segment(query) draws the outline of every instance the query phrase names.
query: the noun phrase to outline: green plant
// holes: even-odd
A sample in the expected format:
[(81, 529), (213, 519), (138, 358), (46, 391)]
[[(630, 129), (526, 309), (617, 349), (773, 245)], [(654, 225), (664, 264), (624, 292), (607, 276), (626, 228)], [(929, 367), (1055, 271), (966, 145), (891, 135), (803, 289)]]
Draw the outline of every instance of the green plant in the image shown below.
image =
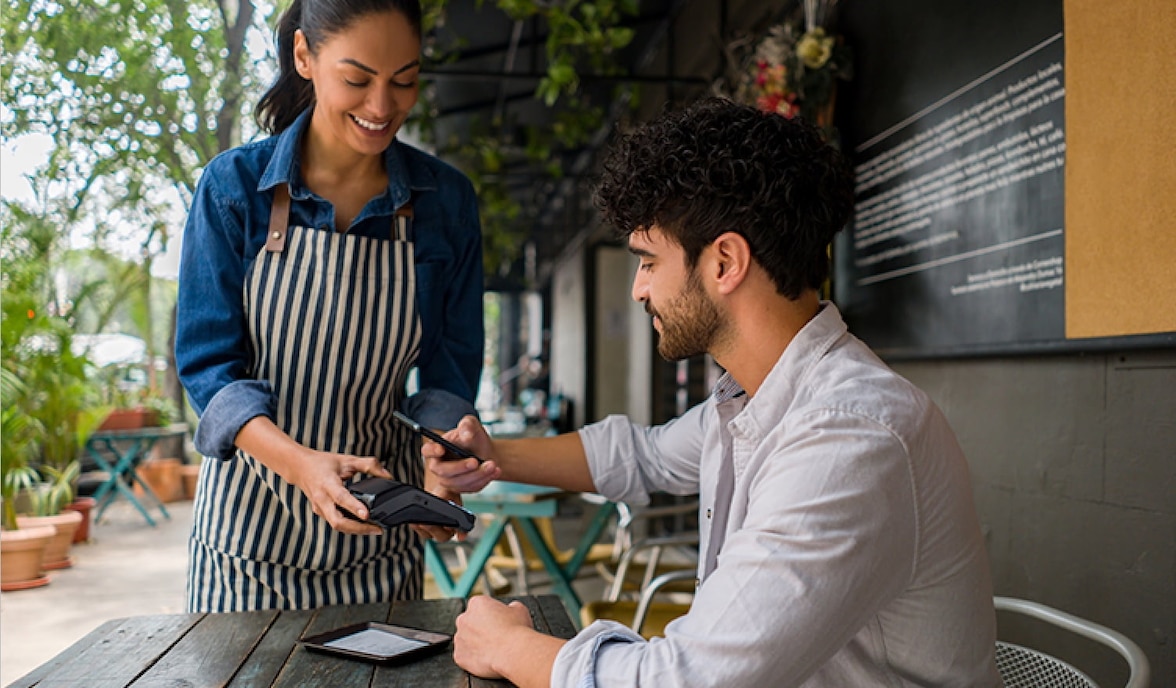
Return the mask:
[(2, 308), (3, 326), (0, 330), (0, 361), (3, 367), (3, 458), (4, 518), (6, 526), (15, 526), (15, 494), (36, 486), (43, 476), (35, 468), (40, 467), (62, 473), (68, 472), (90, 432), (97, 426), (104, 414), (97, 407), (97, 387), (87, 376), (88, 362), (85, 356), (74, 353), (72, 346), (74, 326), (71, 317), (76, 300), (58, 285), (65, 281), (54, 267), (66, 244), (48, 212), (37, 213), (5, 202), (2, 207), (3, 228), (0, 232), (0, 255), (2, 259)]
[(36, 449), (35, 438), (39, 430), (37, 421), (23, 412), (16, 401), (26, 392), (26, 387), (16, 374), (7, 368), (0, 368), (0, 396), (2, 400), (2, 410), (0, 414), (0, 492), (3, 502), (3, 529), (17, 529), (15, 502), (17, 494), (35, 485), (38, 480), (37, 472), (28, 464)]
[(51, 516), (61, 513), (74, 499), (76, 481), (80, 475), (80, 462), (76, 460), (70, 462), (62, 469), (47, 465), (42, 467), (36, 483), (27, 488), (32, 516)]
[(142, 402), (142, 406), (154, 410), (157, 414), (157, 421), (160, 426), (166, 426), (171, 424), (176, 421), (179, 415), (174, 402), (172, 399), (156, 394), (147, 394)]

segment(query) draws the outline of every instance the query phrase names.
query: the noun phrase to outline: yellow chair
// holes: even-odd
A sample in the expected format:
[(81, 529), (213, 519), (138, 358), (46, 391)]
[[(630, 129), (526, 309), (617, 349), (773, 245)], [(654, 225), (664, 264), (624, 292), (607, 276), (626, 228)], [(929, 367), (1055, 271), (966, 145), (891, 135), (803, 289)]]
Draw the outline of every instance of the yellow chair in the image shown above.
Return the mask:
[(626, 625), (647, 639), (657, 636), (664, 636), (664, 629), (672, 621), (688, 612), (691, 604), (681, 601), (657, 601), (654, 597), (670, 593), (682, 598), (692, 596), (696, 581), (696, 570), (680, 569), (656, 576), (643, 590), (638, 600), (598, 601), (589, 602), (581, 609), (581, 622), (585, 627), (597, 620), (606, 619), (617, 621)]

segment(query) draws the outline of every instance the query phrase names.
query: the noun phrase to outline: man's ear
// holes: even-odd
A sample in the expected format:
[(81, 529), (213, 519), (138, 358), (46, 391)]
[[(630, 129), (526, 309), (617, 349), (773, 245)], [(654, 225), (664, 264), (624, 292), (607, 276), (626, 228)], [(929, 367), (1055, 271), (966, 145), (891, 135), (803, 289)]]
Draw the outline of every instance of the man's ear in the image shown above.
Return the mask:
[(712, 258), (714, 262), (714, 279), (717, 290), (722, 294), (728, 294), (735, 290), (747, 277), (750, 271), (752, 259), (749, 244), (743, 236), (735, 232), (726, 232), (715, 239), (711, 245)]
[(299, 75), (306, 80), (311, 80), (312, 75), (311, 66), (311, 52), (307, 41), (305, 35), (301, 29), (297, 29), (294, 33), (293, 59), (295, 68)]

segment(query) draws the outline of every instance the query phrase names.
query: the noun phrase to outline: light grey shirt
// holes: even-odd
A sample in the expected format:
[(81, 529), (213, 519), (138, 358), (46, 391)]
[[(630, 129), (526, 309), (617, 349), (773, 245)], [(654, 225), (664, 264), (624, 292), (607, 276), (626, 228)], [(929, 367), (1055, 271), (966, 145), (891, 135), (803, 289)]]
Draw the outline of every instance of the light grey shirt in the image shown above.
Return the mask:
[(652, 491), (700, 495), (700, 583), (690, 612), (667, 626), (665, 636), (647, 642), (620, 624), (598, 620), (561, 649), (552, 673), (552, 686), (792, 686), (842, 688), (848, 686), (1000, 686), (994, 660), (995, 620), (988, 560), (974, 507), (966, 461), (946, 420), (926, 395), (891, 370), (846, 329), (837, 308), (828, 302), (785, 350), (753, 399), (725, 376), (709, 399), (669, 424), (650, 429), (616, 415), (580, 431), (595, 486), (607, 498), (643, 505)]

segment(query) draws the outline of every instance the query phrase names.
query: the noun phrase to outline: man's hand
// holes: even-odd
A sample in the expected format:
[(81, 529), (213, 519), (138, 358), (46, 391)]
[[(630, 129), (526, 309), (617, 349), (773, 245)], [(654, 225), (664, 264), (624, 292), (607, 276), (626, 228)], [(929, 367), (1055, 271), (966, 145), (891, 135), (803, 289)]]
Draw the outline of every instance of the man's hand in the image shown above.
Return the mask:
[(510, 641), (518, 630), (534, 632), (530, 612), (522, 602), (514, 601), (508, 605), (486, 596), (474, 596), (469, 599), (466, 611), (457, 618), (454, 642), (454, 661), (469, 673), (488, 678), (504, 678), (504, 669), (496, 667), (495, 662), (507, 659), (514, 649)]
[(427, 439), (423, 441), (421, 453), (426, 460), (426, 467), (435, 479), (438, 488), (454, 493), (467, 493), (479, 491), (492, 481), (500, 476), (501, 472), (493, 458), (493, 443), (480, 422), (473, 416), (466, 416), (451, 430), (443, 435), (446, 439), (480, 457), (485, 460), (480, 465), (476, 459), (443, 460), (447, 453), (442, 446)]
[[(469, 534), (456, 529), (433, 525), (417, 524), (411, 524), (410, 527), (422, 538), (434, 540), (440, 542), (447, 542), (456, 534), (459, 540), (465, 541)], [(434, 495), (460, 505), (462, 501), (459, 493), (448, 490), (441, 486), (438, 478), (430, 472), (426, 471), (424, 482), (424, 489)]]

